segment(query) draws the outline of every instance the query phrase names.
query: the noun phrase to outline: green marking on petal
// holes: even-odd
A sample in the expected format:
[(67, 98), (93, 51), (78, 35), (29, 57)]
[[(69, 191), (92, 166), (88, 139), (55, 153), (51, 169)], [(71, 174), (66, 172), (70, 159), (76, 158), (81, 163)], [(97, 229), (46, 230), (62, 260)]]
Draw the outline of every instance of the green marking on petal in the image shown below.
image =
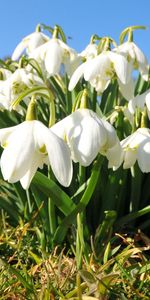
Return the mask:
[(1, 144), (2, 148), (6, 148), (8, 146), (8, 142), (6, 140), (5, 142)]
[(47, 146), (43, 145), (39, 148), (39, 151), (43, 154), (47, 154), (46, 147)]

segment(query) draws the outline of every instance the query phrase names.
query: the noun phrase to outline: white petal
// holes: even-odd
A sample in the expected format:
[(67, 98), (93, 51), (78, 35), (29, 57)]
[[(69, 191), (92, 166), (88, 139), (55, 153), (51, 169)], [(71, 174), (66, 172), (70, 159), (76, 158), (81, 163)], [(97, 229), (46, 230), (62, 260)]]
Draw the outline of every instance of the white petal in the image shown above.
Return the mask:
[(2, 147), (6, 147), (7, 145), (7, 140), (12, 132), (15, 130), (16, 130), (16, 128), (20, 125), (15, 125), (17, 126), (14, 126), (7, 128), (0, 129), (0, 142), (2, 146)]
[(150, 172), (150, 138), (149, 141), (141, 143), (138, 149), (137, 156), (138, 163), (141, 170), (141, 171), (146, 173)]
[(67, 55), (67, 59), (66, 56), (63, 60), (64, 65), (65, 67), (65, 71), (70, 78), (72, 75), (82, 62), (81, 57), (74, 51), (75, 52), (70, 52), (68, 57)]
[(132, 114), (128, 107), (124, 107), (123, 112), (125, 117), (128, 119), (132, 126), (133, 126), (134, 122), (134, 113)]
[(18, 60), (23, 53), (27, 46), (28, 42), (27, 39), (25, 42), (24, 40), (20, 42), (15, 49), (12, 55), (12, 60), (16, 61), (17, 60)]
[(128, 148), (128, 147), (133, 149), (137, 149), (140, 144), (141, 143), (145, 140), (150, 137), (150, 130), (146, 128), (139, 128), (138, 130), (123, 140), (121, 142), (121, 146), (124, 148)]
[(83, 50), (80, 54), (80, 56), (85, 57), (87, 59), (91, 59), (97, 56), (97, 52), (98, 46), (95, 44), (90, 44), (84, 49), (86, 50)]
[(147, 60), (144, 54), (141, 50), (136, 44), (132, 42), (132, 44), (134, 48), (135, 53), (137, 62), (141, 64), (146, 65), (148, 64)]
[(70, 80), (68, 88), (70, 92), (71, 91), (72, 91), (78, 82), (81, 77), (82, 77), (84, 73), (84, 69), (86, 65), (86, 62), (84, 63), (77, 68), (73, 74)]
[[(49, 161), (53, 172), (58, 181), (64, 186), (69, 186), (71, 182), (72, 178), (72, 171), (73, 173), (72, 166), (71, 155), (70, 151), (68, 147), (62, 139), (61, 139), (52, 132), (51, 129), (46, 128), (42, 123), (38, 121), (33, 121), (36, 122), (36, 123), (34, 127), (34, 133), (36, 144), (36, 148), (40, 150), (40, 148), (43, 148), (43, 145), (46, 149), (46, 153), (42, 153), (44, 154), (48, 154)], [(43, 155), (43, 161), (45, 160)], [(40, 163), (40, 158), (39, 161)]]
[(131, 77), (131, 65), (130, 65), (125, 57), (119, 54), (109, 51), (109, 56), (114, 65), (114, 68), (117, 75), (121, 82), (124, 84), (128, 83)]
[(134, 98), (135, 99), (131, 99), (128, 104), (128, 108), (130, 113), (133, 115), (134, 115), (136, 108), (136, 99)]
[(145, 104), (146, 96), (147, 92), (144, 93), (140, 95), (137, 95), (134, 100), (136, 104), (136, 106), (142, 109), (143, 111)]
[(121, 82), (119, 78), (116, 80), (118, 80), (118, 84), (119, 84), (120, 91), (124, 98), (128, 100), (128, 101), (134, 98), (135, 83), (133, 79), (131, 78), (128, 83), (124, 84)]
[(31, 182), (39, 166), (40, 156), (39, 156), (35, 154), (34, 155), (33, 160), (32, 160), (29, 168), (25, 175), (20, 179), (21, 184), (22, 186), (25, 190), (29, 188)]
[(147, 90), (145, 98), (145, 102), (148, 110), (150, 111), (150, 90)]
[(115, 169), (119, 167), (120, 167), (120, 166), (123, 161), (123, 151), (121, 146), (119, 142), (117, 143), (113, 146), (114, 147), (108, 149), (106, 153), (106, 156), (109, 162), (108, 164), (108, 168), (114, 168), (115, 166)]
[(59, 73), (61, 64), (62, 63), (63, 51), (58, 42), (57, 39), (51, 39), (49, 42), (49, 46), (46, 53), (45, 61), (45, 65), (46, 69), (49, 74), (50, 75), (54, 75), (58, 73)]
[(46, 42), (49, 41), (49, 37), (44, 34), (40, 32), (34, 32), (30, 38), (28, 42), (28, 46), (27, 53), (30, 54), (33, 50), (42, 45)]
[(107, 79), (103, 79), (99, 76), (98, 76), (92, 80), (90, 80), (91, 87), (92, 85), (98, 93), (103, 93), (103, 92), (108, 86), (110, 82), (111, 81)]
[(99, 75), (101, 78), (102, 79), (109, 79), (111, 75), (112, 74), (108, 75), (109, 71), (111, 74), (111, 63), (110, 59), (106, 51), (106, 53), (102, 53), (100, 54), (96, 57), (90, 60), (88, 60), (85, 66), (84, 71), (84, 77), (86, 81), (90, 81), (94, 79), (95, 77)]
[(34, 142), (32, 134), (32, 124), (29, 124), (29, 122), (25, 122), (19, 125), (16, 130), (14, 130), (7, 140), (8, 144), (4, 151), (3, 152), (1, 158), (1, 168), (4, 179), (9, 181), (10, 182), (15, 182), (19, 180), (23, 177), (29, 168), (31, 162), (33, 158), (34, 150)]
[(68, 126), (69, 126), (68, 121), (69, 123), (70, 116), (67, 116), (67, 117), (63, 119), (55, 124), (50, 128), (52, 132), (56, 134), (56, 135), (64, 140), (66, 140), (67, 125)]
[(85, 116), (81, 122), (70, 130), (67, 135), (69, 144), (72, 152), (74, 153), (75, 160), (80, 162), (81, 165), (86, 166), (90, 165), (97, 155), (101, 147), (105, 144), (106, 140), (106, 131), (104, 127), (102, 121), (101, 124), (96, 120), (90, 116)]
[(35, 49), (30, 53), (29, 58), (33, 58), (37, 60), (38, 62), (39, 63), (44, 60), (45, 60), (46, 52), (49, 47), (50, 43), (50, 41), (47, 42), (40, 46)]
[(106, 149), (111, 148), (118, 142), (118, 138), (115, 130), (113, 126), (108, 122), (104, 120), (101, 121), (103, 122), (105, 129), (106, 127), (107, 135), (107, 140), (105, 145)]
[(49, 159), (52, 170), (53, 171), (55, 176), (60, 183), (61, 184), (66, 187), (70, 185), (72, 178), (73, 171), (71, 158), (71, 154), (69, 148), (65, 142), (54, 134), (55, 133), (50, 132), (48, 136), (47, 135), (46, 147), (48, 154)]
[(137, 149), (128, 149), (124, 151), (124, 161), (123, 168), (126, 169), (130, 168), (135, 164), (137, 157)]

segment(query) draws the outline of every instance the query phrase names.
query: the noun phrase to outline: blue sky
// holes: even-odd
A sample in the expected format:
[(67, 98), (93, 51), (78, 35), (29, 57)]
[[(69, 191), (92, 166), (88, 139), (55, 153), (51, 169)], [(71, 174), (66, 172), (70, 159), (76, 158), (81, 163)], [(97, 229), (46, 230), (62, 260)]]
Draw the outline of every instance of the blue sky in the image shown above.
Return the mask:
[(83, 50), (88, 43), (92, 34), (96, 33), (100, 36), (110, 36), (118, 42), (120, 32), (126, 27), (133, 25), (144, 25), (149, 28), (146, 30), (140, 30), (134, 34), (134, 40), (144, 52), (148, 58), (150, 63), (150, 0), (123, 0), (125, 1), (117, 0), (107, 0), (103, 1), (99, 0), (72, 0), (28, 0), (24, 1), (18, 0), (3, 0), (0, 4), (1, 13), (0, 20), (0, 58), (12, 54), (13, 50), (23, 37), (34, 31), (35, 28), (38, 23), (43, 23), (52, 27), (56, 24), (61, 25), (67, 36), (72, 37), (68, 41), (69, 45), (79, 51)]

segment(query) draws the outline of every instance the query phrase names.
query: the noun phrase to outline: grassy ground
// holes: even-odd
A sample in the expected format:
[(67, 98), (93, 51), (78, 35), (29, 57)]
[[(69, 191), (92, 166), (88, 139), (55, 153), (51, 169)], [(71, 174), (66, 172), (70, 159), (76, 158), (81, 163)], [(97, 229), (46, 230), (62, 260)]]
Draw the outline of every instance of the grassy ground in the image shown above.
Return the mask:
[(20, 225), (16, 229), (7, 224), (6, 217), (2, 213), (0, 224), (0, 251), (1, 255), (0, 264), (0, 300), (10, 299), (17, 300), (37, 299), (41, 300), (56, 299), (81, 299), (86, 300), (99, 299), (103, 300), (108, 299), (131, 299), (135, 300), (140, 299), (150, 299), (150, 240), (145, 234), (139, 231), (129, 236), (125, 234), (117, 233), (113, 235), (106, 247), (104, 252), (97, 255), (91, 250), (91, 254), (89, 258), (89, 262), (85, 261), (84, 256), (79, 268), (78, 263), (78, 258), (73, 255), (73, 248), (68, 250), (68, 246), (64, 244), (64, 248), (56, 247), (52, 253), (47, 252), (42, 250), (39, 244), (34, 230), (29, 223), (24, 224), (20, 221)]

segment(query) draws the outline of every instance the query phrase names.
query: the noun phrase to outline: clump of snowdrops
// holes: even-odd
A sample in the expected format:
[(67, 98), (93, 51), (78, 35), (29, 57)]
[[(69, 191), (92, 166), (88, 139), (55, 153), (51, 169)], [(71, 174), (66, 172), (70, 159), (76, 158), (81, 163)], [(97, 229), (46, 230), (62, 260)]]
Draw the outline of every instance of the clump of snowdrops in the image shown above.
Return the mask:
[[(6, 211), (14, 225), (22, 218), (28, 221), (32, 219), (35, 214), (36, 233), (44, 250), (65, 241), (72, 243), (76, 240), (79, 263), (83, 252), (88, 261), (89, 248), (84, 245), (91, 243), (97, 257), (111, 235), (113, 226), (117, 229), (127, 224), (133, 228), (135, 224), (144, 229), (148, 229), (150, 208), (148, 204), (150, 197), (149, 185), (150, 181), (150, 131), (149, 127), (150, 111), (149, 64), (144, 54), (134, 41), (134, 30), (145, 28), (141, 26), (132, 26), (127, 28), (121, 33), (119, 46), (112, 38), (93, 35), (89, 43), (84, 50), (80, 53), (68, 46), (65, 35), (61, 27), (57, 25), (53, 28), (42, 24), (37, 26), (35, 31), (24, 38), (17, 46), (10, 58), (0, 62), (0, 103), (1, 185), (0, 206)], [(138, 218), (145, 214), (145, 218)]]

